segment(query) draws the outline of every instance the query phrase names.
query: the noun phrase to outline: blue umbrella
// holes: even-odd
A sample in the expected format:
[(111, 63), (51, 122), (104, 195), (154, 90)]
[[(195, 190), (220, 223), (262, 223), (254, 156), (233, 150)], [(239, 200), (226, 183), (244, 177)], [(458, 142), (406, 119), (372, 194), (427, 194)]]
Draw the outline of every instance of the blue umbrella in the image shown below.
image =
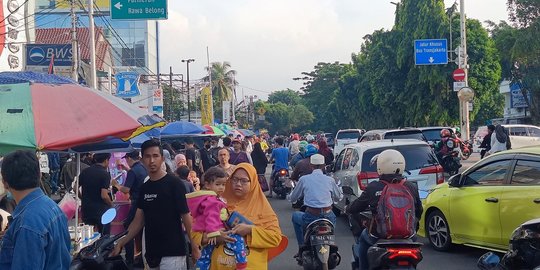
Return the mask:
[(95, 152), (93, 153), (102, 152), (130, 152), (136, 149), (140, 149), (143, 142), (150, 139), (150, 138), (145, 132), (127, 141), (124, 141), (121, 139), (113, 137), (110, 137), (106, 140), (101, 142), (82, 145), (71, 148), (70, 152), (82, 153), (87, 152)]
[(191, 122), (183, 121), (178, 121), (167, 124), (165, 127), (164, 126), (161, 130), (161, 135), (179, 135), (196, 134), (200, 134), (206, 131), (206, 129), (202, 126)]

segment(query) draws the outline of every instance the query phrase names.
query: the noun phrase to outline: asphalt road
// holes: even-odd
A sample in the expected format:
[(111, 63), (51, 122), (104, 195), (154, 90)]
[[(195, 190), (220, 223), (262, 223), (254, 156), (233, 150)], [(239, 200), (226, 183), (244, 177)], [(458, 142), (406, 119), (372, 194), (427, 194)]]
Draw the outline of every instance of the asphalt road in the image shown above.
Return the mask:
[[(455, 246), (451, 252), (437, 252), (430, 247), (427, 239), (422, 238), (418, 240), (424, 244), (422, 249), (424, 260), (419, 264), (418, 269), (436, 269), (440, 270), (451, 269), (457, 269), (461, 270), (472, 269), (477, 269), (476, 264), (479, 257), (487, 251), (479, 249), (471, 248), (463, 246)], [(296, 252), (298, 247), (296, 242), (291, 220), (291, 216), (294, 211), (287, 200), (269, 199), (271, 204), (279, 219), (282, 231), (289, 239), (289, 245), (285, 252), (269, 263), (269, 269), (302, 269), (297, 265), (296, 261), (293, 257)], [(354, 240), (345, 217), (339, 217), (336, 230), (336, 239), (342, 259), (341, 264), (335, 269), (351, 269), (351, 263), (352, 253), (351, 248)], [(463, 162), (462, 170), (466, 169), (479, 160), (478, 154), (474, 153), (469, 160)]]
[[(424, 244), (422, 249), (424, 258), (417, 269), (437, 269), (441, 270), (448, 269), (475, 269), (476, 263), (479, 257), (487, 251), (461, 246), (456, 246), (452, 252), (446, 253), (437, 252), (430, 247), (426, 239), (420, 239)], [(281, 200), (273, 198), (270, 202), (279, 219), (282, 231), (289, 239), (289, 245), (285, 252), (269, 263), (269, 269), (302, 269), (297, 264), (293, 257), (297, 250), (297, 246), (292, 225), (291, 218), (293, 211), (290, 203), (285, 200)], [(354, 241), (353, 237), (348, 227), (347, 222), (345, 217), (339, 217), (336, 230), (336, 239), (342, 259), (341, 264), (335, 269), (351, 269), (350, 263), (352, 256), (351, 248)]]

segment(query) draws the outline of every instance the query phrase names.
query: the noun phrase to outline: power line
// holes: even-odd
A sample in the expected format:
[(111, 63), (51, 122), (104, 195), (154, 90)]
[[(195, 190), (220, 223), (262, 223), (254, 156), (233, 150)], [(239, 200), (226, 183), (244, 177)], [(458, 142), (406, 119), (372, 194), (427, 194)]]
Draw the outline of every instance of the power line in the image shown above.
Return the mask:
[(238, 86), (249, 89), (250, 90), (264, 93), (271, 94), (272, 92), (273, 91), (262, 90), (256, 89), (246, 86), (242, 85), (238, 85)]

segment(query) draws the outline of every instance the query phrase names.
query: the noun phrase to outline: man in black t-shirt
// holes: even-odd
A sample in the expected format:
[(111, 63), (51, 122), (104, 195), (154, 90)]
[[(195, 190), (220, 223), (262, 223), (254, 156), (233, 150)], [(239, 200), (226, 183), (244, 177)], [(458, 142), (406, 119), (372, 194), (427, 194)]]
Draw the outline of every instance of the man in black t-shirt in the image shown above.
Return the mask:
[(187, 253), (186, 246), (187, 240), (182, 229), (183, 224), (189, 235), (191, 231), (192, 220), (185, 197), (186, 189), (179, 178), (162, 170), (161, 167), (164, 162), (163, 150), (158, 140), (150, 140), (143, 143), (142, 148), (143, 162), (149, 174), (149, 180), (142, 185), (137, 203), (138, 208), (134, 218), (128, 229), (128, 234), (120, 240), (110, 256), (119, 254), (124, 245), (138, 234), (145, 227), (146, 251), (145, 257), (151, 269), (167, 270), (172, 269), (187, 269), (185, 257)]
[(109, 234), (110, 230), (110, 226), (101, 224), (101, 216), (106, 210), (112, 207), (112, 201), (109, 192), (111, 177), (107, 169), (111, 155), (108, 153), (101, 153), (97, 154), (94, 154), (94, 164), (82, 171), (79, 177), (79, 183), (81, 190), (83, 222), (87, 224), (96, 226), (101, 234)]
[(201, 158), (201, 154), (199, 150), (195, 148), (193, 139), (189, 137), (185, 139), (186, 146), (186, 150), (185, 155), (187, 160), (187, 164), (190, 169), (196, 172), (198, 177), (201, 178), (204, 171), (204, 167)]

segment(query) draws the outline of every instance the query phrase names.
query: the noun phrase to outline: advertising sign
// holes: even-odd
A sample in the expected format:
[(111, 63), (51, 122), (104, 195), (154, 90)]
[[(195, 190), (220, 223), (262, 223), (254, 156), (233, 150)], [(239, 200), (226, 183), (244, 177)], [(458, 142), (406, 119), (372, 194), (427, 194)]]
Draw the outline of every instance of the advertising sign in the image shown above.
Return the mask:
[(3, 35), (0, 35), (0, 43), (3, 44), (0, 48), (0, 70), (5, 71), (21, 71), (23, 67), (23, 51), (22, 44), (26, 43), (26, 34), (27, 28), (25, 20), (25, 5), (29, 1), (19, 0), (2, 0), (0, 8), (0, 31)]
[(223, 111), (223, 123), (230, 123), (231, 121), (231, 101), (223, 101), (222, 105)]
[(201, 123), (202, 125), (209, 124), (213, 124), (212, 105), (211, 91), (210, 87), (206, 87), (202, 89), (200, 98), (201, 104)]
[(140, 95), (140, 92), (138, 84), (139, 80), (139, 74), (135, 72), (121, 72), (115, 74), (115, 78), (117, 83), (117, 90), (116, 95), (117, 97), (126, 98), (132, 97)]
[(162, 117), (163, 117), (163, 92), (161, 88), (158, 88), (153, 90), (152, 105), (152, 112)]
[(26, 44), (26, 66), (49, 66), (51, 59), (54, 59), (54, 66), (72, 66), (72, 44)]

